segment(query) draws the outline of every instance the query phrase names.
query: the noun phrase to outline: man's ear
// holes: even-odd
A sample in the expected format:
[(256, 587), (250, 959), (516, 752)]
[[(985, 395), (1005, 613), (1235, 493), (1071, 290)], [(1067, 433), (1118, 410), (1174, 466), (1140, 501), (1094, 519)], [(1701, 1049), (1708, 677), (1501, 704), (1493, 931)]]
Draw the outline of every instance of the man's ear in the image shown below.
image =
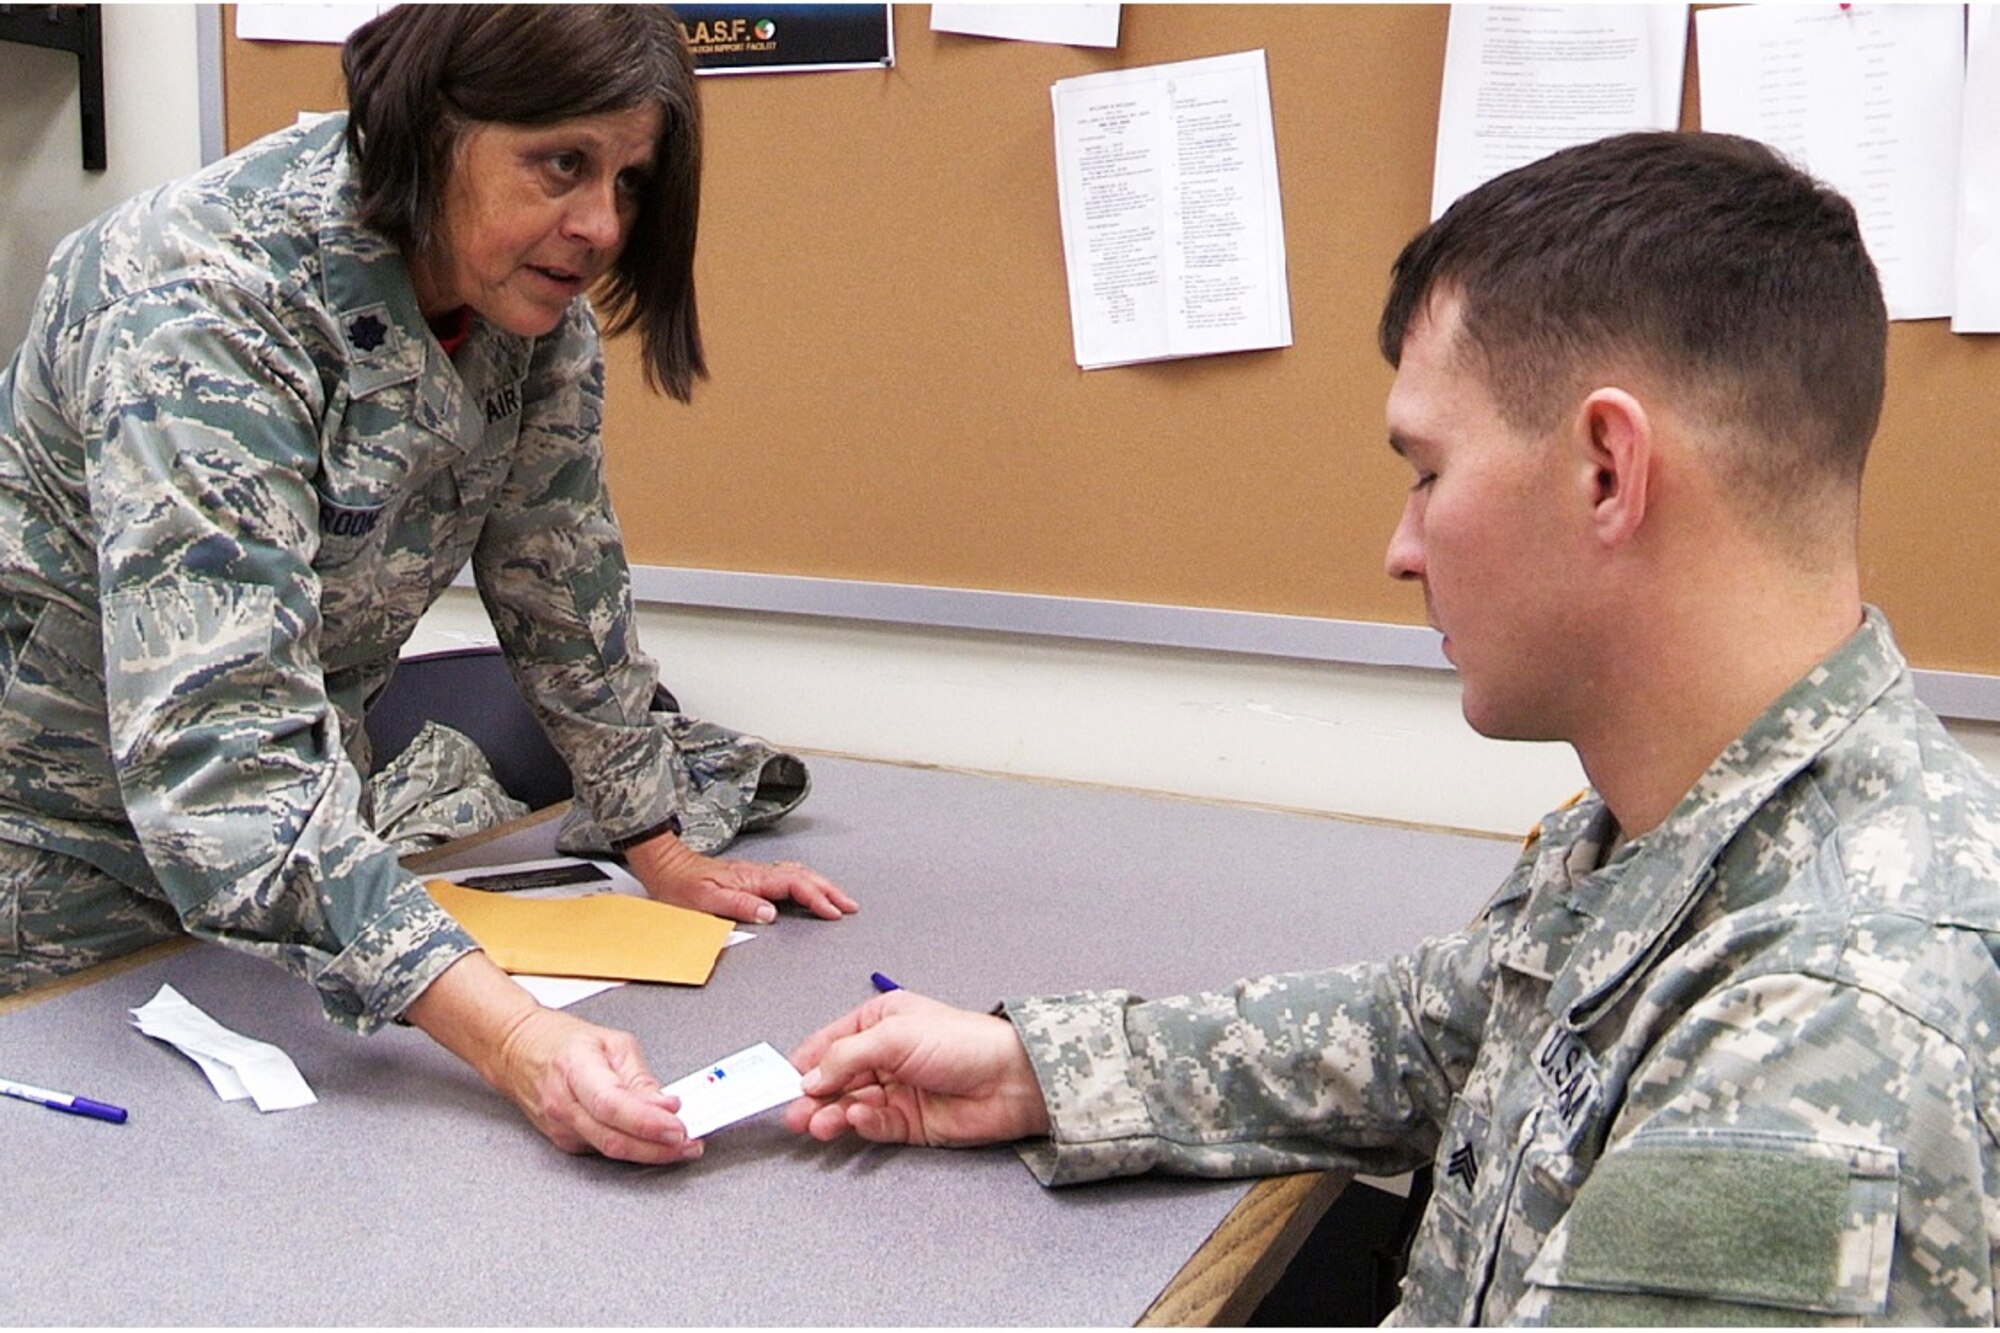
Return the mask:
[(1647, 517), (1655, 451), (1654, 424), (1642, 403), (1626, 390), (1607, 387), (1593, 390), (1582, 403), (1578, 419), (1585, 497), (1589, 510), (1588, 521), (1598, 540), (1608, 546), (1624, 545), (1636, 535)]

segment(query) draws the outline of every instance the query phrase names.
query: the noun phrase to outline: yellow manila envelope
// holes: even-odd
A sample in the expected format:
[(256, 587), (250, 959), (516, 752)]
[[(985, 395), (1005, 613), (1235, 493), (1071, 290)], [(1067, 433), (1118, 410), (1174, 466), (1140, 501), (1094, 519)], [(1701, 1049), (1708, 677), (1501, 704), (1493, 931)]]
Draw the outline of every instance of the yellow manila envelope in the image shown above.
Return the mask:
[(513, 973), (705, 985), (733, 923), (720, 917), (623, 894), (603, 893), (560, 899), (518, 899), (503, 893), (470, 889), (442, 880), (429, 880), (425, 888), (503, 970)]

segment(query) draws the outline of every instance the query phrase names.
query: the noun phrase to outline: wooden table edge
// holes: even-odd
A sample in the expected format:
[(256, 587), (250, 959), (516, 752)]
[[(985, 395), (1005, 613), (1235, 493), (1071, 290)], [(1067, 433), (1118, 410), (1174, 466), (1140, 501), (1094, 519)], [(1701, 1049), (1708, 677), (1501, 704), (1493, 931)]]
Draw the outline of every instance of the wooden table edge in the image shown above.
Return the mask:
[(1137, 1326), (1242, 1326), (1275, 1284), (1313, 1228), (1352, 1178), (1350, 1172), (1330, 1170), (1267, 1178), (1254, 1184), (1138, 1319)]

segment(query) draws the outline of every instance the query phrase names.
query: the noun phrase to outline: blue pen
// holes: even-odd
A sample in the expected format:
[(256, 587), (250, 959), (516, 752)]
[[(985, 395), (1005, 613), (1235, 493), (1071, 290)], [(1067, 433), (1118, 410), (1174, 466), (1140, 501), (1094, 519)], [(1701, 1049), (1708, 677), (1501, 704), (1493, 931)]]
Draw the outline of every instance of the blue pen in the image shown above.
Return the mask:
[(128, 1113), (125, 1109), (85, 1098), (0, 1079), (0, 1094), (31, 1102), (51, 1109), (119, 1124), (126, 1123)]
[(898, 984), (880, 972), (873, 972), (870, 979), (878, 991), (886, 993), (900, 989)]

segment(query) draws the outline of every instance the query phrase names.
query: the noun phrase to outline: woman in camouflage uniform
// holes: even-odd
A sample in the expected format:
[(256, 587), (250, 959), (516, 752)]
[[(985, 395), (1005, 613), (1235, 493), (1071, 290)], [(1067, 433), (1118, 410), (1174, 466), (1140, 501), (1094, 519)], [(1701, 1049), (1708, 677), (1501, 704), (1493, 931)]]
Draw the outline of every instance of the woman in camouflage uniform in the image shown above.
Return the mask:
[(0, 376), (0, 872), (0, 991), (15, 989), (183, 930), (270, 958), (313, 982), (330, 1017), (361, 1032), (404, 1018), (473, 1064), (560, 1147), (660, 1163), (697, 1155), (631, 1038), (537, 1006), (439, 909), (364, 820), (365, 713), (420, 616), (468, 561), (519, 682), (575, 777), (578, 800), (656, 898), (762, 921), (781, 898), (835, 919), (855, 904), (809, 869), (711, 860), (677, 837), (692, 788), (734, 812), (708, 850), (745, 822), (783, 812), (756, 798), (769, 750), (746, 738), (689, 761), (652, 709), (656, 668), (637, 648), (623, 546), (603, 488), (599, 431), (604, 368), (588, 290), (598, 289), (614, 330), (638, 333), (649, 379), (680, 400), (704, 371), (692, 283), (700, 166), (700, 118), (691, 63), (671, 12), (659, 7), (403, 6), (356, 31), (343, 53), (351, 113), (311, 119), (110, 212), (58, 248), (22, 350)]

